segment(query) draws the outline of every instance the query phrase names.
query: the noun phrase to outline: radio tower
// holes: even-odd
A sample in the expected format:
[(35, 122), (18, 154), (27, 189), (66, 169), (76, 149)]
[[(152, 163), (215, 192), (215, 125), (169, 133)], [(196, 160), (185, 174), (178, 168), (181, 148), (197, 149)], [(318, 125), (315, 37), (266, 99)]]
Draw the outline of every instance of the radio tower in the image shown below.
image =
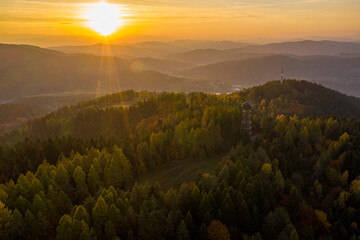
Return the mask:
[(281, 79), (280, 83), (283, 84), (283, 74), (284, 72), (282, 67), (281, 78)]

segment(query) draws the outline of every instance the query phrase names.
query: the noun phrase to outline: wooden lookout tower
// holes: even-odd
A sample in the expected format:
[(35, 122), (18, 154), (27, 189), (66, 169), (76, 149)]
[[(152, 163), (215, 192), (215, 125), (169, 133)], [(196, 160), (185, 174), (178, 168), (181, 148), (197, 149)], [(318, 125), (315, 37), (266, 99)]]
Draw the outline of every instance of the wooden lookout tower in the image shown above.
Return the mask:
[(252, 133), (251, 120), (252, 103), (248, 102), (246, 102), (242, 104), (242, 118), (241, 129), (246, 132), (247, 132), (250, 137)]

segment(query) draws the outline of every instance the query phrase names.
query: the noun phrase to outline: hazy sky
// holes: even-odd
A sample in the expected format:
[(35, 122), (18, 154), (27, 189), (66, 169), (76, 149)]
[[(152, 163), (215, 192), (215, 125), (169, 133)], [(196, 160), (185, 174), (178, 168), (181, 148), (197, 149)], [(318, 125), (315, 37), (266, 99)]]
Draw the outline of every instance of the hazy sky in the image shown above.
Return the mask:
[[(235, 40), (264, 39), (289, 39), (319, 37), (360, 40), (360, 0), (254, 0), (250, 1), (240, 0), (107, 0), (107, 2), (117, 4), (121, 7), (125, 24), (112, 39), (123, 40), (169, 40), (178, 38)], [(84, 0), (0, 0), (0, 42), (20, 42), (44, 45), (79, 44), (99, 41), (100, 37), (86, 26), (81, 16), (88, 3), (94, 3), (99, 1)]]

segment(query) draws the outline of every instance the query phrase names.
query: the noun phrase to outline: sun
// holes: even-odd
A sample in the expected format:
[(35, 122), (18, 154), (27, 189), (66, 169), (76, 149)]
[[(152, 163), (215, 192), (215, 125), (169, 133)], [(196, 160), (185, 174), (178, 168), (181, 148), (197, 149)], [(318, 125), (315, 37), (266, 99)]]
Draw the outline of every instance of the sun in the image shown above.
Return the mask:
[(108, 36), (114, 33), (124, 22), (123, 18), (122, 20), (123, 15), (118, 5), (114, 4), (110, 4), (104, 1), (97, 3), (93, 4), (89, 4), (85, 10), (83, 16), (83, 18), (87, 20), (86, 25), (103, 36)]

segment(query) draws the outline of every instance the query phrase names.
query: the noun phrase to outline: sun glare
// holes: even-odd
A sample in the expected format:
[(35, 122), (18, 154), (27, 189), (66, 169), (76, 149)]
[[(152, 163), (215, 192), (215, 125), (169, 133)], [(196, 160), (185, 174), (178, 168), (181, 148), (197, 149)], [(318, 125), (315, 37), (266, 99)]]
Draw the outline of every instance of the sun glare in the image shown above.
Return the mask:
[(108, 36), (114, 33), (123, 23), (123, 18), (122, 20), (123, 15), (119, 6), (115, 4), (110, 4), (104, 1), (94, 4), (90, 4), (86, 10), (83, 17), (87, 20), (87, 26), (89, 27), (103, 36)]

